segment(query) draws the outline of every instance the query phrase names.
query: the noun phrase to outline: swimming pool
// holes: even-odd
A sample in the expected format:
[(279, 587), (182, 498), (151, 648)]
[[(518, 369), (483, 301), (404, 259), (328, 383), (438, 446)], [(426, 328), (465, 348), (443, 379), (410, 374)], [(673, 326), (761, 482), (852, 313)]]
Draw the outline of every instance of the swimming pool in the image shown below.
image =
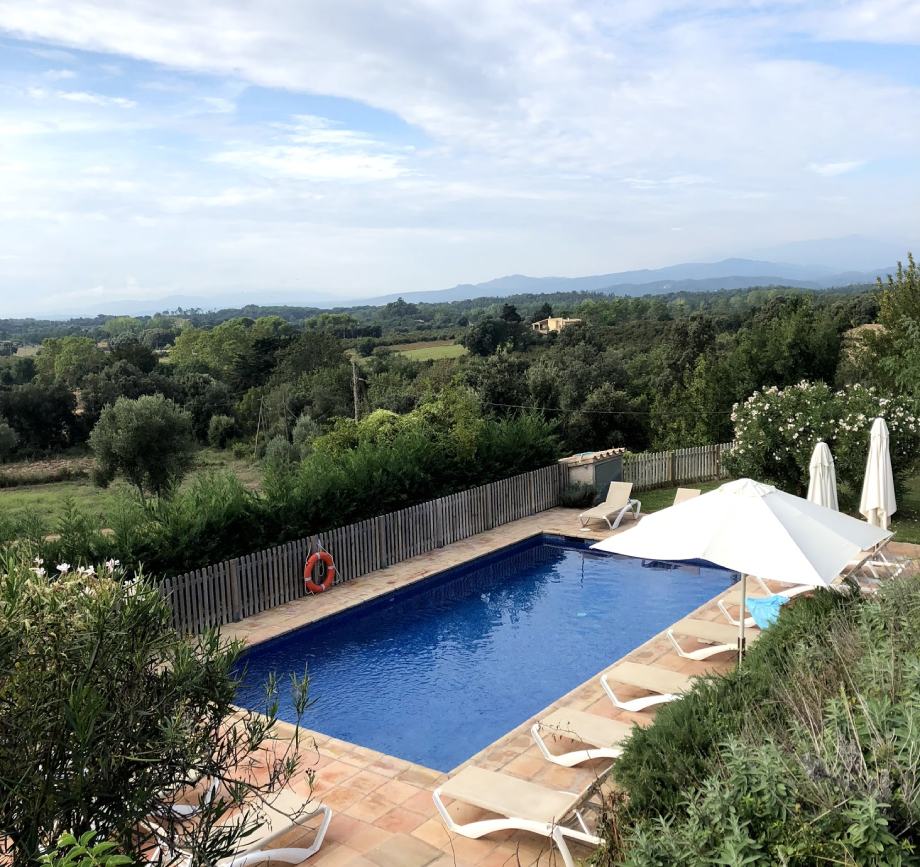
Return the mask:
[[(289, 673), (310, 672), (310, 695), (315, 702), (303, 722), (309, 728), (444, 772), (452, 769), (617, 659), (728, 587), (738, 576), (715, 567), (655, 563), (590, 551), (585, 541), (540, 535), (252, 648), (245, 655), (247, 670), (236, 703), (257, 710), (264, 706), (264, 682), (273, 671), (283, 686)], [(282, 687), (280, 718), (294, 721), (294, 711)]]

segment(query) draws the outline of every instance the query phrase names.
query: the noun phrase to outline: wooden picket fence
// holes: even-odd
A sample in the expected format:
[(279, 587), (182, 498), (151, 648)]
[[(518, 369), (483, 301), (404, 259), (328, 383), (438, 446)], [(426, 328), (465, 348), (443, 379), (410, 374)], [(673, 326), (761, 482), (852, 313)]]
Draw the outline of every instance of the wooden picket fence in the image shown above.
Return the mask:
[(174, 628), (183, 632), (200, 632), (206, 628), (236, 621), (306, 595), (302, 578), (304, 562), (318, 542), (334, 556), (337, 568), (337, 584), (555, 506), (566, 479), (565, 469), (558, 463), (533, 471), (327, 531), (268, 549), (218, 563), (164, 580), (161, 586), (172, 607)]
[(727, 477), (723, 457), (732, 447), (731, 443), (716, 444), (668, 451), (628, 454), (624, 455), (623, 477), (624, 481), (631, 481), (635, 491), (658, 487), (719, 479)]

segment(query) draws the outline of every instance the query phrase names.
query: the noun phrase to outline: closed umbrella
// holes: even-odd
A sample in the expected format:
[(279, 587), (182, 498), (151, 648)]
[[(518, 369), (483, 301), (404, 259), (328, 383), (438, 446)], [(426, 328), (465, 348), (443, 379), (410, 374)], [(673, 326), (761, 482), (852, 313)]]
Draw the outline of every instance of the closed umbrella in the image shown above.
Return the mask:
[(838, 511), (838, 503), (834, 461), (829, 448), (825, 442), (819, 441), (815, 447), (809, 465), (809, 485), (807, 499), (811, 502)]
[(880, 417), (874, 420), (871, 431), (868, 456), (859, 510), (868, 523), (884, 529), (888, 528), (891, 517), (897, 509), (889, 447), (889, 433), (885, 420)]
[(844, 514), (749, 479), (741, 479), (723, 485), (716, 490), (644, 517), (636, 526), (593, 545), (596, 549), (646, 559), (675, 560), (704, 560), (741, 573), (741, 612), (739, 632), (739, 654), (743, 651), (746, 614), (746, 577), (752, 574), (764, 579), (817, 586), (829, 586), (850, 562), (888, 538), (891, 534)]

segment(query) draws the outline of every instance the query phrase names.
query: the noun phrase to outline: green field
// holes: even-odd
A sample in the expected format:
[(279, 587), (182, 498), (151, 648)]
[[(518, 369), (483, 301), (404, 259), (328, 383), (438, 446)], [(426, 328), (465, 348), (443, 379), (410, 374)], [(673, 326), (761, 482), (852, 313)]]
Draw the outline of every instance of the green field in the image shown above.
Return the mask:
[(457, 358), (467, 354), (467, 349), (461, 345), (450, 341), (430, 341), (411, 344), (397, 345), (390, 347), (399, 354), (416, 361), (437, 360)]
[[(82, 479), (0, 489), (0, 510), (32, 509), (40, 512), (52, 519), (60, 514), (65, 500), (69, 497), (74, 499), (79, 507), (95, 514), (106, 516), (121, 491), (130, 488), (123, 482), (117, 482), (106, 489), (97, 487), (88, 479)], [(251, 489), (257, 489), (261, 482), (261, 473), (258, 466), (248, 461), (236, 458), (231, 453), (210, 449), (202, 449), (197, 456), (196, 465), (183, 484), (187, 485), (199, 474), (223, 469), (232, 471), (245, 486)]]

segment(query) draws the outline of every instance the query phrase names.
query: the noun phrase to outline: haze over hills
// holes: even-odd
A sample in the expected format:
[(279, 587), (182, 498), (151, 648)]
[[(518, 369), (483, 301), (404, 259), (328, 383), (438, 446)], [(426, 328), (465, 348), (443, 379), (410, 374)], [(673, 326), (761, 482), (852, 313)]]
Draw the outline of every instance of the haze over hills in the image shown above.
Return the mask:
[(242, 307), (248, 304), (306, 306), (325, 308), (383, 304), (401, 297), (408, 301), (439, 303), (485, 297), (503, 297), (520, 293), (588, 291), (636, 296), (681, 291), (707, 291), (777, 285), (815, 289), (874, 282), (877, 277), (893, 272), (895, 261), (903, 260), (909, 247), (900, 242), (881, 241), (860, 236), (792, 242), (764, 250), (770, 257), (735, 257), (706, 262), (685, 262), (657, 268), (630, 270), (575, 277), (533, 276), (513, 274), (477, 283), (463, 283), (441, 290), (395, 291), (387, 294), (353, 293), (322, 289), (276, 290), (261, 287), (250, 289), (235, 288), (211, 293), (179, 293), (150, 297), (95, 302), (90, 304), (60, 304), (57, 309), (29, 310), (34, 315), (57, 318), (100, 314), (141, 315), (180, 308), (216, 309)]
[(828, 267), (733, 258), (711, 263), (684, 263), (656, 269), (646, 269), (580, 277), (531, 277), (524, 275), (511, 275), (476, 284), (462, 284), (443, 290), (400, 293), (372, 299), (380, 304), (401, 297), (408, 301), (429, 302), (444, 302), (491, 296), (501, 297), (513, 294), (576, 291), (597, 291), (626, 295), (659, 294), (678, 291), (706, 291), (741, 288), (763, 285), (783, 285), (815, 289), (869, 282), (892, 271), (894, 266), (882, 267), (868, 271), (837, 272)]

